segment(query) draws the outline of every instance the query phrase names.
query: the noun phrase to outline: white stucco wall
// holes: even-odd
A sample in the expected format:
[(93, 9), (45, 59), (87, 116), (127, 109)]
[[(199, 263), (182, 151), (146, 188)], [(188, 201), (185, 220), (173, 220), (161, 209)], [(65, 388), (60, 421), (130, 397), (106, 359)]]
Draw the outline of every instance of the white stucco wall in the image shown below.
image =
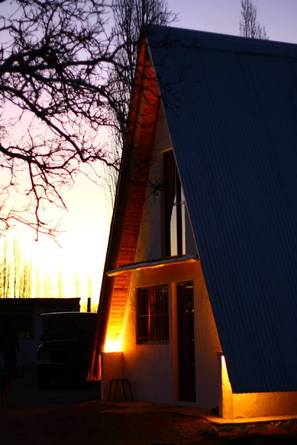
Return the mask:
[[(158, 269), (138, 271), (134, 273), (127, 310), (123, 339), (123, 375), (130, 380), (136, 399), (170, 403), (180, 403), (178, 399), (177, 325), (176, 300), (176, 283), (185, 281), (194, 280), (195, 326), (196, 382), (196, 405), (210, 410), (218, 405), (218, 391), (219, 378), (217, 362), (217, 356), (220, 346), (210, 305), (202, 274), (200, 263), (191, 263), (183, 265), (168, 266)], [(169, 287), (169, 344), (153, 345), (148, 344), (136, 345), (136, 336), (135, 288), (167, 283)]]
[(101, 400), (109, 400), (112, 396), (111, 392), (111, 388), (110, 384), (113, 379), (120, 379), (124, 378), (123, 367), (123, 356), (122, 352), (110, 352), (106, 353), (102, 353), (100, 357), (102, 373), (101, 378)]
[[(129, 380), (133, 389), (134, 397), (138, 400), (143, 400), (161, 402), (174, 402), (173, 365), (173, 354), (171, 341), (167, 344), (136, 344), (136, 330), (135, 289), (139, 287), (160, 284), (164, 284), (164, 277), (151, 277), (151, 275), (143, 272), (135, 272), (133, 283), (130, 293), (126, 316), (126, 320), (123, 338), (123, 354), (124, 374)], [(169, 288), (169, 313), (172, 313), (172, 296)], [(169, 318), (169, 337), (172, 338), (172, 317)]]
[[(219, 375), (217, 361), (217, 355), (220, 350), (220, 346), (200, 263), (192, 263), (187, 265), (167, 266), (159, 269), (138, 271), (134, 273), (130, 289), (123, 335), (123, 374), (131, 383), (136, 399), (173, 403), (178, 403), (177, 323), (176, 302), (176, 283), (190, 280), (194, 282), (196, 376), (196, 392), (198, 405), (209, 409), (218, 406), (218, 389)], [(135, 289), (139, 287), (152, 286), (160, 284), (169, 284), (169, 321), (170, 339), (169, 344), (151, 345), (147, 344), (137, 345), (136, 338)], [(161, 219), (162, 203), (162, 192), (148, 188), (144, 206), (139, 237), (137, 246), (136, 261), (143, 261), (162, 257), (162, 223)], [(166, 120), (161, 106), (153, 151), (153, 157), (149, 175), (150, 183), (158, 185), (162, 184), (162, 152), (171, 147), (171, 143)], [(188, 224), (187, 237), (187, 245), (188, 253), (195, 253), (196, 249), (190, 224)]]
[[(194, 281), (195, 337), (195, 368), (196, 402), (198, 406), (209, 409), (217, 407), (219, 394), (218, 386), (220, 379), (218, 370), (217, 355), (220, 350), (220, 346), (200, 263), (197, 261), (185, 264), (169, 265), (154, 269), (149, 269), (133, 272), (132, 277), (122, 333), (122, 350), (120, 372), (120, 378), (127, 378), (130, 382), (135, 399), (169, 403), (179, 403), (178, 360), (177, 303), (176, 287), (178, 283), (186, 281)], [(162, 188), (162, 153), (172, 147), (162, 107), (160, 108), (146, 197), (144, 205), (136, 252), (136, 262), (162, 258), (162, 207), (163, 203)], [(160, 285), (169, 284), (169, 344), (136, 344), (136, 324), (135, 297), (137, 288)], [(117, 365), (117, 356), (107, 355), (103, 357), (104, 395), (113, 371), (113, 366)], [(196, 247), (193, 238), (191, 225), (188, 220), (187, 231), (187, 253), (196, 254)]]
[[(162, 220), (161, 216), (163, 204), (162, 187), (163, 187), (162, 168), (162, 153), (172, 147), (172, 143), (170, 137), (166, 120), (162, 106), (160, 106), (159, 115), (152, 155), (152, 160), (149, 175), (149, 179), (142, 217), (140, 231), (138, 241), (136, 257), (136, 261), (141, 261), (154, 259), (162, 257)], [(188, 215), (186, 215), (186, 248), (188, 254), (196, 254), (196, 247), (191, 226)]]

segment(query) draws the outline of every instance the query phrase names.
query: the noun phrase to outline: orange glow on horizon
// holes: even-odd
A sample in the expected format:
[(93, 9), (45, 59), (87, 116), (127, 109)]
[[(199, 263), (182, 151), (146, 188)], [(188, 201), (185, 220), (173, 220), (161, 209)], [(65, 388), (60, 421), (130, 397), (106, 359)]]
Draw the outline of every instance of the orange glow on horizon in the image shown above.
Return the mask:
[[(30, 269), (31, 284), (28, 297), (81, 297), (81, 310), (86, 310), (87, 297), (91, 297), (92, 309), (96, 311), (99, 299), (101, 280), (105, 257), (111, 213), (111, 207), (108, 201), (105, 189), (91, 183), (83, 177), (78, 179), (75, 185), (66, 193), (69, 212), (53, 215), (53, 219), (62, 217), (61, 232), (57, 238), (57, 243), (49, 237), (41, 235), (37, 243), (34, 239), (36, 234), (26, 226), (18, 224), (14, 228), (10, 229), (0, 241), (0, 262), (5, 253), (4, 243), (8, 246), (6, 250), (11, 264), (11, 269), (15, 269), (15, 256), (13, 250), (14, 241), (18, 242), (21, 255), (21, 263)], [(13, 295), (15, 286), (10, 286), (7, 297), (21, 296)]]

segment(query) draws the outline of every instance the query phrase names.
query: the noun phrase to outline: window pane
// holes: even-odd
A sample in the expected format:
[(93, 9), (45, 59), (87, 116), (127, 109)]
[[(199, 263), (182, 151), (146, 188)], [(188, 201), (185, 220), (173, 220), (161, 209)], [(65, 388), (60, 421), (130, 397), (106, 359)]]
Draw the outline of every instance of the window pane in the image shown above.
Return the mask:
[(137, 342), (140, 343), (146, 342), (148, 338), (148, 300), (147, 289), (138, 289), (137, 300), (137, 322), (136, 320), (137, 326), (136, 325), (137, 332)]
[(147, 289), (138, 289), (138, 299), (137, 303), (138, 307), (138, 313), (141, 315), (148, 315), (148, 302)]
[(165, 255), (168, 256), (172, 255), (171, 250), (171, 244), (173, 239), (176, 238), (176, 224), (174, 228), (174, 224), (173, 220), (176, 213), (176, 205), (174, 205), (176, 194), (176, 172), (174, 156), (172, 150), (171, 150), (164, 153), (163, 159), (163, 163), (164, 199), (164, 239)]
[(168, 342), (169, 338), (168, 304), (168, 286), (162, 286), (138, 289), (136, 307), (137, 314), (136, 337), (137, 343), (164, 343)]

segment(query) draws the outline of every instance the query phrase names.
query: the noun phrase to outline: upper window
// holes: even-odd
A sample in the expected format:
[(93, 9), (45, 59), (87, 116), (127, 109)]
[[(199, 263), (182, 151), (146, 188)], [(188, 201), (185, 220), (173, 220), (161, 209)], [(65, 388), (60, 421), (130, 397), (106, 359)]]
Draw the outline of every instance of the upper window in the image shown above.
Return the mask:
[(173, 151), (171, 150), (164, 153), (163, 161), (164, 193), (164, 239), (165, 255), (167, 256), (182, 255), (186, 253), (185, 218), (186, 218), (185, 203), (184, 195), (178, 173), (176, 167)]
[(137, 289), (136, 302), (136, 313), (137, 317), (136, 330), (136, 340), (138, 344), (142, 344), (147, 343), (151, 344), (164, 343), (168, 343), (169, 339), (168, 303), (168, 285), (163, 285), (161, 286), (157, 286)]

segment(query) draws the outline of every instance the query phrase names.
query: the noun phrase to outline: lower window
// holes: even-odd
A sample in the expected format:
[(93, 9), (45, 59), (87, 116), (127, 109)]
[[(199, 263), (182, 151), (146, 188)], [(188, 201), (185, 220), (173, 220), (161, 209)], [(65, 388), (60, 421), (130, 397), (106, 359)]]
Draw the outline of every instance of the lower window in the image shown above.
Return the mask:
[(136, 312), (137, 316), (136, 325), (136, 340), (137, 344), (151, 344), (168, 343), (169, 339), (168, 301), (168, 285), (162, 285), (160, 286), (156, 286), (137, 289), (136, 300)]

